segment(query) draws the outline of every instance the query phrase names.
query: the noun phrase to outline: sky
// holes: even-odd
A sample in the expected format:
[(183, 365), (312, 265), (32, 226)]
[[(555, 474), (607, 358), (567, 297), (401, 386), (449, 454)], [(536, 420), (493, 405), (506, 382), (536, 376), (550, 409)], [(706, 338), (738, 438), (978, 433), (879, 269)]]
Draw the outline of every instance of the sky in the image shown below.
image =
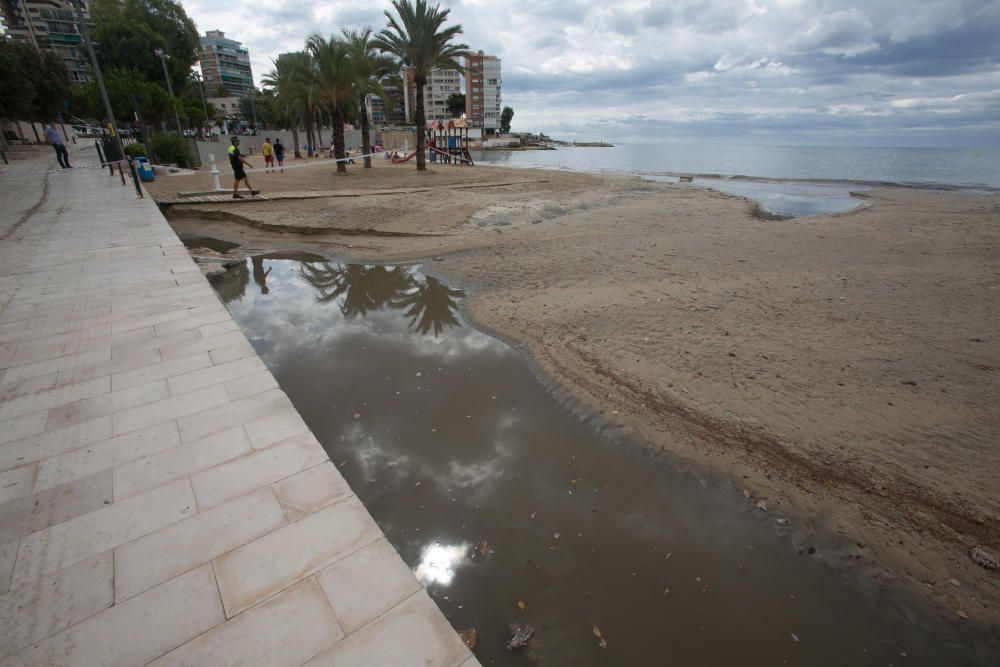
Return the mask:
[[(906, 146), (1000, 146), (1000, 0), (642, 0), (450, 0), (450, 23), (463, 25), (462, 43), (502, 59), (503, 105), (514, 108), (513, 132), (543, 132), (562, 139), (699, 143)], [(181, 0), (200, 30), (220, 29), (249, 48), (256, 81), (272, 68), (272, 59), (282, 52), (300, 49), (309, 33), (332, 35), (344, 28), (384, 28), (389, 1), (345, 0), (318, 3), (313, 0)]]

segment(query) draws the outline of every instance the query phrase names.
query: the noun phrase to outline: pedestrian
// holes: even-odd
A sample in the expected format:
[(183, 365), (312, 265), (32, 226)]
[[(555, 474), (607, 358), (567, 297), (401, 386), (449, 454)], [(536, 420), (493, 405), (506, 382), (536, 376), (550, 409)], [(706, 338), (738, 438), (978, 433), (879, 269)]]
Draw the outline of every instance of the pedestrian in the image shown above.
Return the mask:
[(273, 161), (272, 146), (270, 142), (270, 138), (266, 136), (264, 143), (262, 144), (261, 151), (264, 158), (266, 173), (270, 173), (273, 168)]
[(54, 147), (60, 167), (64, 169), (71, 168), (68, 157), (68, 152), (59, 135), (59, 133), (55, 126), (55, 120), (49, 122), (49, 126), (44, 128), (44, 134), (48, 142)]
[(284, 155), (284, 147), (281, 142), (279, 138), (274, 141), (273, 149), (274, 157), (281, 172), (284, 173), (283, 167)]
[(228, 150), (229, 157), (234, 174), (233, 199), (243, 199), (242, 195), (238, 194), (239, 183), (243, 180), (252, 197), (260, 193), (258, 190), (253, 190), (243, 166), (253, 167), (242, 155), (239, 150), (240, 139), (234, 136), (231, 140), (231, 145)]

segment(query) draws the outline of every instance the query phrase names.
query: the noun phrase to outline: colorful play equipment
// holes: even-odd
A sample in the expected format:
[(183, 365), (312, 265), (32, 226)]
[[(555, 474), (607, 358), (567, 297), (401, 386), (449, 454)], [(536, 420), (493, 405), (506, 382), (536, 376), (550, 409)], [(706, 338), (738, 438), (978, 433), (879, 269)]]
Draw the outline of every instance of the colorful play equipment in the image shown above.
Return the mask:
[(427, 144), (430, 160), (451, 164), (461, 164), (474, 165), (468, 146), (468, 124), (465, 118), (454, 118), (447, 121), (432, 121), (427, 124)]

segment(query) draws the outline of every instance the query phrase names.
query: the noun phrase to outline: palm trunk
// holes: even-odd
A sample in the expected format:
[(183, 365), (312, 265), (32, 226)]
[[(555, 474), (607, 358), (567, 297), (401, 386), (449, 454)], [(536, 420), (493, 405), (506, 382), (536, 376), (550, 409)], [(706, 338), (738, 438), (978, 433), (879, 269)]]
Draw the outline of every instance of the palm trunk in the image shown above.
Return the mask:
[(425, 120), (424, 97), (424, 87), (426, 84), (426, 76), (419, 75), (415, 77), (416, 99), (416, 121), (417, 125), (416, 132), (416, 150), (417, 170), (422, 171), (426, 170), (425, 157)]
[(322, 152), (323, 141), (322, 134), (322, 116), (321, 112), (317, 110), (316, 115), (317, 139), (317, 147), (319, 148), (319, 152)]
[(293, 154), (295, 158), (300, 159), (302, 158), (300, 147), (299, 130), (297, 124), (291, 129), (293, 140)]
[(310, 114), (306, 116), (305, 122), (307, 153), (307, 157), (313, 157), (313, 153), (315, 141), (315, 138), (313, 130), (313, 125)]
[(364, 155), (364, 168), (371, 168), (371, 156), (370, 158), (371, 149), (369, 121), (366, 105), (366, 96), (362, 95), (360, 100), (361, 120), (360, 119), (361, 129), (362, 151)]
[(331, 118), (333, 125), (333, 141), (335, 156), (339, 160), (337, 163), (337, 172), (346, 174), (347, 170), (346, 166), (346, 161), (343, 160), (346, 156), (344, 130), (343, 115), (342, 111), (338, 106), (331, 110)]

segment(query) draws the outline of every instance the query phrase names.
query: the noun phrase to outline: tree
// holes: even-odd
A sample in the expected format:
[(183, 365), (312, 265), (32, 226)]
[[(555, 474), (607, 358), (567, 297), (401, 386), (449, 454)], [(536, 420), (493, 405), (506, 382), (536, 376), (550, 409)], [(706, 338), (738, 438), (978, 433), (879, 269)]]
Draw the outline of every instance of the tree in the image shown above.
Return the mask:
[(369, 95), (377, 95), (388, 104), (389, 100), (380, 82), (383, 78), (399, 69), (398, 65), (393, 58), (377, 54), (369, 27), (361, 31), (343, 30), (344, 37), (350, 49), (355, 73), (355, 91), (360, 119), (365, 168), (371, 168), (371, 154), (370, 126), (366, 103)]
[(415, 109), (417, 130), (417, 140), (416, 153), (418, 170), (426, 170), (425, 157), (425, 129), (424, 88), (431, 70), (437, 68), (463, 70), (457, 59), (468, 55), (468, 46), (464, 44), (452, 44), (451, 40), (463, 32), (461, 24), (444, 28), (450, 9), (441, 9), (440, 5), (428, 6), (427, 0), (392, 0), (398, 17), (398, 21), (386, 9), (384, 13), (388, 20), (388, 27), (382, 30), (374, 41), (375, 47), (398, 58), (402, 66), (409, 68), (414, 78), (416, 93)]
[(93, 40), (102, 68), (117, 67), (136, 71), (141, 79), (148, 81), (163, 82), (163, 67), (159, 57), (153, 52), (161, 48), (168, 56), (166, 64), (175, 91), (183, 89), (190, 73), (191, 66), (198, 60), (200, 44), (199, 36), (195, 25), (179, 2), (172, 0), (93, 0), (90, 4), (90, 12), (93, 23)]
[(275, 68), (263, 77), (263, 83), (266, 88), (273, 92), (275, 101), (273, 109), (278, 123), (292, 130), (294, 157), (302, 158), (298, 130), (303, 117), (305, 89), (310, 85), (308, 81), (312, 65), (309, 54), (301, 51), (281, 54), (273, 61)]
[(355, 102), (355, 82), (356, 74), (351, 56), (351, 50), (346, 43), (333, 37), (326, 39), (317, 34), (312, 34), (307, 41), (307, 49), (313, 60), (313, 69), (318, 102), (329, 111), (333, 128), (333, 141), (338, 173), (346, 173), (344, 126), (346, 116)]
[(500, 133), (506, 134), (510, 132), (511, 126), (511, 121), (514, 115), (513, 109), (506, 105), (501, 112), (500, 123)]
[(456, 118), (460, 117), (466, 110), (466, 96), (462, 93), (451, 93), (446, 101), (446, 106), (451, 117)]
[(47, 51), (40, 52), (26, 42), (9, 40), (0, 38), (0, 118), (39, 121), (47, 121), (58, 115), (74, 96), (67, 71), (63, 63), (54, 53)]

